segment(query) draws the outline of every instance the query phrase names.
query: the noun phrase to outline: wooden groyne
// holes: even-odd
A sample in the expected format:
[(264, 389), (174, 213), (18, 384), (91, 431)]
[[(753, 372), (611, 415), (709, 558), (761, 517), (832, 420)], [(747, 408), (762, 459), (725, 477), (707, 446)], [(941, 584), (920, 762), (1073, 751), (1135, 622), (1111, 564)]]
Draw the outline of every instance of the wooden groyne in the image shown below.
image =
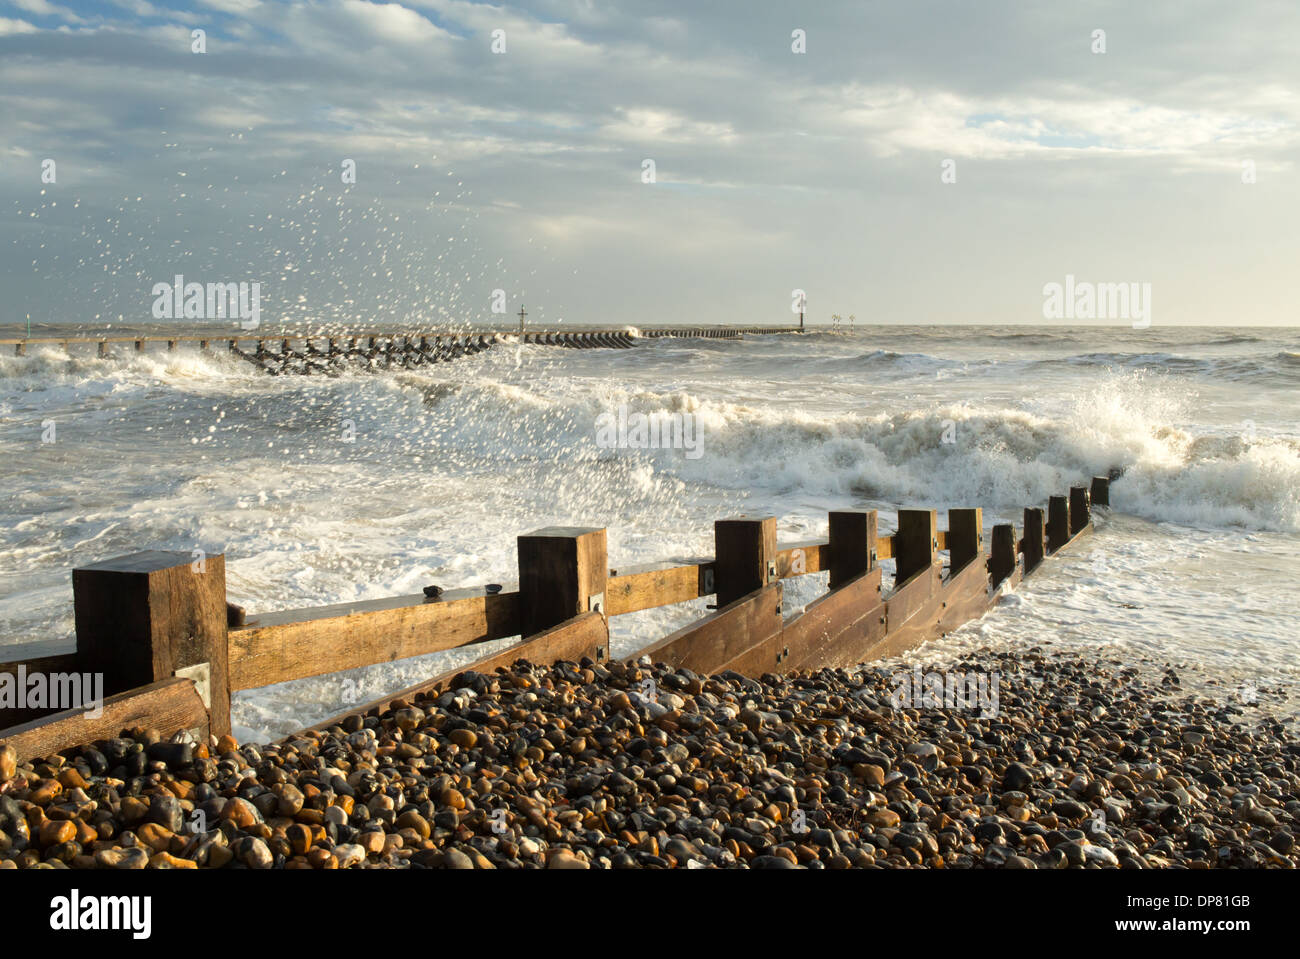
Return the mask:
[(175, 352), (182, 344), (196, 345), (200, 350), (224, 349), (271, 374), (338, 374), (350, 367), (372, 370), (418, 367), (474, 355), (506, 341), (574, 349), (626, 349), (635, 346), (639, 339), (675, 338), (736, 339), (748, 335), (802, 332), (798, 327), (724, 327), (678, 326), (640, 329), (633, 333), (627, 329), (535, 330), (495, 330), (460, 332), (370, 332), (354, 334), (293, 334), (154, 336), (0, 338), (0, 346), (12, 345), (16, 356), (26, 356), (31, 347), (56, 346), (67, 352), (93, 349), (98, 357), (110, 357), (115, 347), (140, 353), (164, 349)]
[[(545, 528), (518, 537), (518, 586), (446, 589), (432, 583), (420, 595), (252, 615), (226, 601), (225, 557), (147, 550), (73, 570), (76, 640), (5, 647), (0, 677), (19, 681), (40, 674), (52, 690), (61, 675), (101, 675), (103, 700), (101, 710), (5, 709), (0, 715), (0, 738), (22, 758), (40, 757), (116, 735), (127, 726), (151, 726), (164, 736), (189, 730), (202, 739), (229, 734), (232, 693), (517, 636), (520, 641), (474, 663), (350, 711), (377, 716), (393, 699), (440, 687), (465, 670), (487, 672), (521, 659), (537, 663), (609, 659), (609, 617), (713, 596), (715, 611), (634, 654), (706, 675), (730, 671), (750, 676), (849, 665), (900, 653), (984, 614), (1003, 594), (1091, 530), (1091, 508), (1109, 503), (1109, 480), (1101, 477), (1024, 511), (1024, 526), (995, 525), (986, 551), (979, 508), (949, 508), (946, 529), (939, 529), (937, 510), (899, 509), (895, 534), (878, 536), (876, 510), (831, 511), (827, 540), (777, 545), (775, 517), (738, 517), (715, 522), (715, 556), (627, 569), (608, 568), (605, 528)], [(830, 589), (796, 616), (785, 617), (784, 580), (827, 571)], [(879, 561), (892, 558), (896, 570), (888, 582)]]

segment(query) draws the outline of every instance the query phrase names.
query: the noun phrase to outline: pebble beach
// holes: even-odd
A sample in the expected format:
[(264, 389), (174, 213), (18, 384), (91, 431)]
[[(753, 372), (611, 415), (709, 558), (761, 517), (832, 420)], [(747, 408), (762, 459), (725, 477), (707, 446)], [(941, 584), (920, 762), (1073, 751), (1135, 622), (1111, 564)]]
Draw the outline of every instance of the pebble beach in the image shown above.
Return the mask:
[(1185, 692), (1174, 668), (1099, 662), (1034, 649), (1017, 653), (972, 652), (950, 668), (998, 677), (997, 710), (896, 707), (899, 668), (870, 666), (750, 679), (731, 672), (708, 678), (650, 663), (520, 664), (492, 676), (461, 672), (446, 689), (396, 702), (379, 717), (350, 716), (340, 725), (266, 745), (170, 740), (144, 729), (35, 762), (19, 763), (11, 748), (0, 746), (0, 868), (496, 868), (1005, 868), (1009, 869), (1295, 867), (1300, 745), (1278, 722), (1240, 703), (1218, 703)]

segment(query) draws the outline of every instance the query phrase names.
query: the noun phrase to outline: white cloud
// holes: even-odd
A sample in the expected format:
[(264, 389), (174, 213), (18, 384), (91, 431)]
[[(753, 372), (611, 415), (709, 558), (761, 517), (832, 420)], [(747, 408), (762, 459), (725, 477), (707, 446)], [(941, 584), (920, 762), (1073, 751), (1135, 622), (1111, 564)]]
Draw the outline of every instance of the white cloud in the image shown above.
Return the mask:
[(30, 14), (38, 16), (47, 16), (56, 17), (67, 22), (76, 23), (85, 22), (75, 12), (52, 3), (47, 0), (7, 0), (10, 4)]
[(22, 20), (0, 17), (0, 36), (36, 33), (39, 28), (27, 22)]

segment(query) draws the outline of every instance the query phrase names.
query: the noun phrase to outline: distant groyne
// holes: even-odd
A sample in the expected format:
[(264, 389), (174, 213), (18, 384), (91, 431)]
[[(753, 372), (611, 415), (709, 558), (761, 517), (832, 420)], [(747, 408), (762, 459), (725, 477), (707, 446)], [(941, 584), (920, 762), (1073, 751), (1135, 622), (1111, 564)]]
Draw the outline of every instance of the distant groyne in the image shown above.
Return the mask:
[(628, 349), (641, 340), (667, 338), (737, 339), (749, 335), (803, 332), (800, 327), (669, 326), (649, 328), (587, 328), (576, 330), (506, 330), (362, 332), (358, 333), (261, 333), (228, 335), (144, 336), (89, 336), (0, 338), (0, 347), (13, 346), (15, 356), (26, 356), (31, 347), (56, 346), (67, 352), (93, 349), (98, 357), (110, 357), (116, 348), (142, 353), (159, 350), (176, 351), (182, 344), (195, 345), (201, 350), (225, 350), (272, 374), (338, 374), (349, 368), (376, 370), (417, 367), (471, 356), (504, 342), (578, 349)]

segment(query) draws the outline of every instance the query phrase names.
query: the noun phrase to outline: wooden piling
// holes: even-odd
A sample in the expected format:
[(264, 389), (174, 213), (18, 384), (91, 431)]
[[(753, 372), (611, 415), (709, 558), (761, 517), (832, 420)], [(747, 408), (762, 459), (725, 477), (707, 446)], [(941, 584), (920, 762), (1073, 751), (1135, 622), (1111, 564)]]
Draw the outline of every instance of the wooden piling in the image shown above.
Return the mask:
[(1061, 548), (1070, 539), (1070, 508), (1068, 498), (1063, 495), (1054, 495), (1049, 498), (1047, 529), (1047, 540), (1049, 551), (1054, 552)]
[(953, 576), (967, 565), (966, 564), (982, 554), (982, 508), (955, 508), (948, 510), (949, 526), (947, 538), (947, 545), (950, 555), (950, 571)]
[(715, 552), (714, 577), (717, 607), (720, 609), (776, 580), (776, 517), (755, 517), (741, 516), (715, 521)]
[(1010, 524), (998, 524), (992, 528), (991, 554), (988, 562), (990, 587), (996, 589), (1016, 568), (1016, 544), (1014, 527)]
[(606, 532), (605, 528), (547, 527), (518, 537), (519, 588), (522, 635), (526, 638), (589, 611), (607, 612), (605, 598), (608, 573), (607, 562)]
[(1091, 478), (1090, 497), (1092, 505), (1097, 506), (1105, 506), (1109, 507), (1109, 478), (1099, 476)]
[(875, 568), (877, 555), (877, 510), (836, 510), (829, 513), (829, 546), (831, 557), (829, 576), (830, 589), (836, 589), (865, 572)]
[(1075, 535), (1090, 523), (1090, 505), (1088, 488), (1080, 486), (1070, 488), (1070, 518), (1069, 527), (1071, 536)]
[(195, 556), (181, 552), (146, 551), (104, 561), (73, 570), (74, 612), (80, 669), (104, 674), (104, 693), (109, 695), (179, 676), (193, 679), (208, 708), (210, 733), (220, 736), (230, 731), (226, 593), (224, 555)]
[(898, 513), (898, 530), (892, 538), (893, 554), (896, 565), (895, 586), (900, 586), (915, 574), (928, 569), (934, 564), (937, 545), (937, 514), (935, 510), (900, 509)]
[(1043, 509), (1036, 507), (1024, 509), (1024, 531), (1023, 542), (1024, 570), (1027, 575), (1042, 562), (1046, 552), (1044, 538), (1044, 518)]

